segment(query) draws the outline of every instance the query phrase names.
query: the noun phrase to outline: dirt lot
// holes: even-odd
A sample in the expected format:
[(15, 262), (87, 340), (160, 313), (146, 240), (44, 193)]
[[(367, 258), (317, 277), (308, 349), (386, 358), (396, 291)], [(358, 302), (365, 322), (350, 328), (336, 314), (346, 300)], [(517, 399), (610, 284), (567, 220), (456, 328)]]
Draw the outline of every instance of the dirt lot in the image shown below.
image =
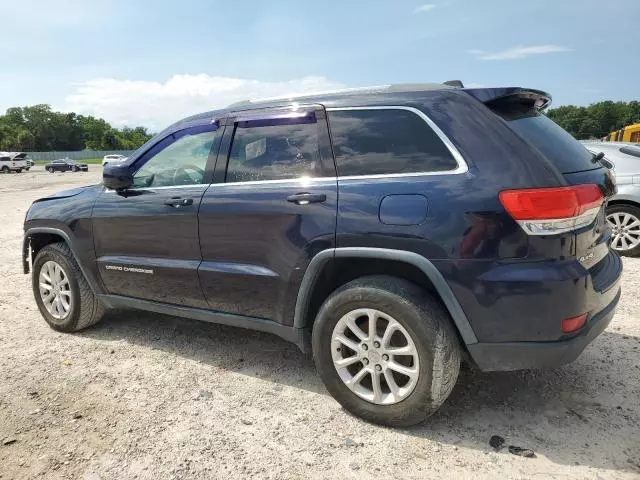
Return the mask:
[[(22, 221), (31, 201), (64, 188), (99, 182), (99, 166), (90, 166), (90, 173), (45, 174), (40, 167), (28, 173), (0, 176), (0, 343), (0, 478), (164, 479), (169, 478), (489, 478), (640, 478), (640, 260), (626, 260), (622, 302), (611, 326), (573, 365), (549, 371), (486, 374), (464, 369), (451, 397), (438, 414), (418, 427), (399, 431), (370, 425), (344, 412), (325, 390), (314, 370), (311, 358), (277, 337), (243, 330), (142, 313), (110, 314), (101, 324), (77, 335), (59, 334), (47, 327), (33, 302), (29, 278), (20, 272)], [(534, 449), (538, 458), (530, 459), (492, 451), (487, 442), (494, 433), (502, 435), (511, 444)]]

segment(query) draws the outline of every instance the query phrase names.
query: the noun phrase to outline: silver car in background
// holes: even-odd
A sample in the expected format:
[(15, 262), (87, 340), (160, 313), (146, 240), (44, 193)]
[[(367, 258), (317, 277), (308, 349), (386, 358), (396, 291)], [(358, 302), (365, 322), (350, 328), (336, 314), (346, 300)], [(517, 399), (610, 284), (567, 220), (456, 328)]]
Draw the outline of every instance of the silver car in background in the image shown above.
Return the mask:
[(640, 255), (640, 145), (631, 143), (619, 142), (583, 142), (585, 147), (594, 154), (604, 153), (604, 158), (613, 165), (618, 191), (608, 202), (606, 211), (607, 220), (613, 231), (612, 248), (622, 255), (633, 256)]
[(115, 154), (108, 154), (103, 157), (102, 165), (104, 166), (108, 164), (109, 163), (118, 163), (123, 161), (129, 158), (123, 155)]

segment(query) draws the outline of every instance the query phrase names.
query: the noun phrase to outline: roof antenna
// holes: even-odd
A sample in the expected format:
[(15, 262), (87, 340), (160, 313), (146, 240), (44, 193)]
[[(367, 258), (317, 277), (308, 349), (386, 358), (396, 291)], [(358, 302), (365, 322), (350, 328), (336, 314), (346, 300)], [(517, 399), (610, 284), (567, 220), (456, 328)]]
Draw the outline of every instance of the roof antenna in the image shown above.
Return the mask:
[(443, 82), (443, 85), (445, 85), (453, 87), (464, 88), (462, 81), (458, 80), (451, 80)]

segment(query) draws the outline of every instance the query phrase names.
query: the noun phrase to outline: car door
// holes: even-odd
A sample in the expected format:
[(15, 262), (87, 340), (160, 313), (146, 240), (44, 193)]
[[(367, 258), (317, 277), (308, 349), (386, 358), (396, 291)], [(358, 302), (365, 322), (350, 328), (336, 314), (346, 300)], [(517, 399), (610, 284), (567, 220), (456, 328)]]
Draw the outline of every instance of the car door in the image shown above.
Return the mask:
[(203, 261), (199, 270), (202, 287), (210, 308), (219, 311), (271, 320), (288, 325), (292, 323), (295, 300), (302, 277), (311, 258), (319, 251), (334, 247), (337, 203), (337, 181), (329, 140), (326, 115), (323, 107), (311, 105), (246, 112), (230, 117), (227, 122), (213, 184), (205, 192), (199, 214), (199, 232)]
[(121, 192), (106, 190), (97, 199), (93, 211), (94, 242), (99, 272), (109, 294), (131, 297), (184, 306), (207, 307), (199, 282), (197, 270), (201, 260), (198, 238), (198, 210), (202, 196), (210, 182), (215, 154), (219, 140), (218, 124), (209, 121), (205, 124), (196, 125), (171, 133), (133, 162), (135, 174), (133, 187)]

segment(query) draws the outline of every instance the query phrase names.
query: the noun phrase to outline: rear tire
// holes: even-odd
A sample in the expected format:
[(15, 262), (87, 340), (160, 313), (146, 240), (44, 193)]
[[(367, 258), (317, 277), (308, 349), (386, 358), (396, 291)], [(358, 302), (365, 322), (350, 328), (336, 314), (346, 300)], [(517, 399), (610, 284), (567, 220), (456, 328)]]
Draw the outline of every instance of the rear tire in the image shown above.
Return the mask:
[(10, 172), (10, 170), (7, 166), (3, 166), (0, 170), (2, 173), (6, 174)]
[[(346, 410), (368, 421), (388, 426), (401, 427), (413, 425), (424, 420), (438, 409), (450, 394), (458, 377), (461, 355), (457, 338), (448, 313), (440, 303), (419, 287), (405, 280), (388, 276), (368, 276), (350, 282), (332, 293), (323, 304), (315, 320), (312, 335), (313, 354), (316, 367), (328, 391)], [(359, 328), (359, 335), (351, 327), (341, 330), (350, 317)], [(368, 326), (371, 316), (375, 318), (375, 335), (371, 337)], [(406, 346), (393, 338), (398, 333), (408, 337)], [(411, 355), (391, 353), (400, 347), (410, 349)], [(395, 333), (386, 340), (384, 334), (391, 325), (395, 325)], [(335, 364), (336, 359), (351, 362), (347, 368)], [(352, 341), (353, 349), (342, 343), (338, 336)], [(377, 396), (373, 385), (376, 375), (379, 379)], [(406, 375), (397, 373), (402, 366), (406, 367)], [(360, 369), (368, 371), (355, 382), (356, 377), (361, 374)], [(367, 317), (360, 312), (379, 312)], [(362, 357), (361, 361), (353, 361), (357, 356)], [(410, 381), (401, 385), (407, 377)], [(343, 356), (345, 348), (348, 354)], [(416, 375), (415, 381), (410, 375)]]
[(606, 210), (607, 221), (613, 232), (613, 237), (611, 247), (620, 255), (633, 257), (640, 255), (640, 208), (629, 204), (615, 204), (610, 206)]
[[(93, 293), (67, 244), (61, 242), (48, 245), (39, 251), (33, 263), (32, 282), (32, 287), (36, 303), (42, 315), (51, 328), (58, 331), (67, 332), (79, 331), (97, 323), (103, 316), (106, 310), (104, 306)], [(52, 295), (57, 299), (50, 301)]]

